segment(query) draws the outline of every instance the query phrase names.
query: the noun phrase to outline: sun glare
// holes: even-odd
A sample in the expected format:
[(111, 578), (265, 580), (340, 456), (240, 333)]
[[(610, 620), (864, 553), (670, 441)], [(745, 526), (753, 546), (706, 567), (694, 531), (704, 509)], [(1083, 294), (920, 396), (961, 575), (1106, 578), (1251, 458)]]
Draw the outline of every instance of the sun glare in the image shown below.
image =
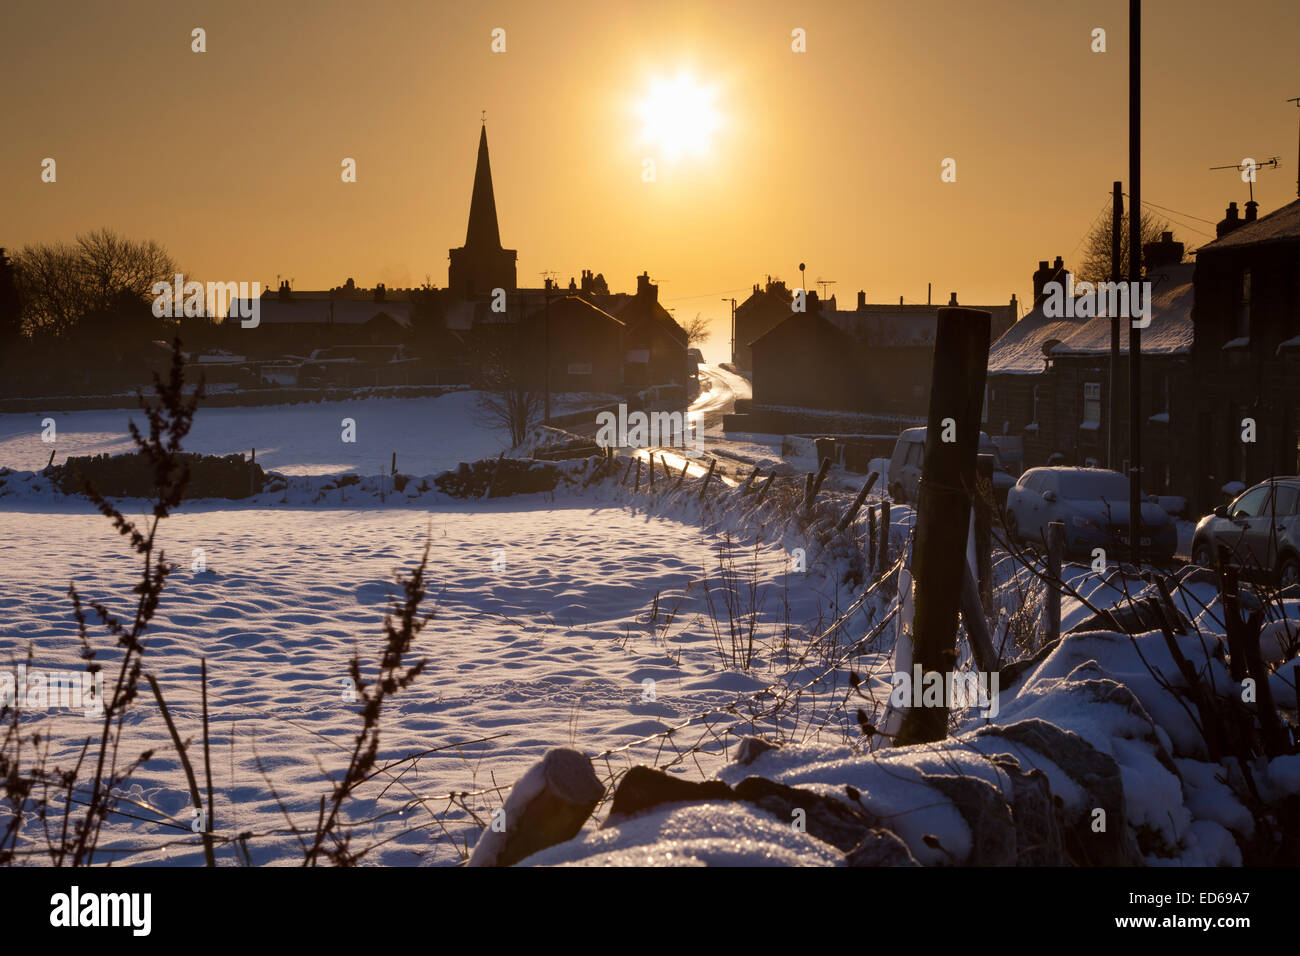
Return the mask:
[(684, 72), (671, 79), (657, 78), (652, 80), (647, 94), (638, 104), (637, 111), (642, 121), (642, 139), (644, 144), (656, 149), (663, 158), (674, 160), (686, 155), (702, 155), (708, 151), (712, 136), (720, 123), (714, 105), (716, 90), (698, 85), (688, 73)]

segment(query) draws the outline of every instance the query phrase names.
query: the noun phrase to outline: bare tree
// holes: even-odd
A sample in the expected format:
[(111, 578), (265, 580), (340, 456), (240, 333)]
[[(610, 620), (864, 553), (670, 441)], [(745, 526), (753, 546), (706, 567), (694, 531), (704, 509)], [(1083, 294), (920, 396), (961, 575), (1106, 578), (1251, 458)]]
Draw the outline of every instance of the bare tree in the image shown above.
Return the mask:
[(507, 431), (513, 447), (521, 445), (532, 428), (542, 420), (544, 409), (544, 396), (535, 386), (535, 372), (530, 361), (525, 337), (517, 322), (480, 323), (473, 331), (471, 349), (476, 366), (479, 390), (478, 407), (480, 424)]
[(709, 326), (709, 321), (698, 312), (694, 318), (685, 322), (682, 327), (686, 334), (688, 348), (705, 343), (710, 337), (712, 331)]
[(173, 258), (154, 240), (137, 241), (123, 238), (106, 228), (77, 237), (74, 245), (62, 242), (27, 245), (14, 259), (24, 306), (26, 330), (63, 337), (92, 315), (99, 321), (120, 314), (126, 300), (146, 304), (152, 297), (151, 287), (158, 282), (171, 283), (177, 268)]
[[(1108, 214), (1099, 221), (1085, 239), (1076, 279), (1096, 283), (1110, 280), (1112, 273), (1112, 219)], [(1140, 218), (1141, 240), (1143, 244), (1159, 241), (1162, 233), (1171, 229), (1168, 222), (1144, 211)], [(1121, 220), (1121, 277), (1127, 279), (1129, 272), (1129, 218), (1126, 214)]]

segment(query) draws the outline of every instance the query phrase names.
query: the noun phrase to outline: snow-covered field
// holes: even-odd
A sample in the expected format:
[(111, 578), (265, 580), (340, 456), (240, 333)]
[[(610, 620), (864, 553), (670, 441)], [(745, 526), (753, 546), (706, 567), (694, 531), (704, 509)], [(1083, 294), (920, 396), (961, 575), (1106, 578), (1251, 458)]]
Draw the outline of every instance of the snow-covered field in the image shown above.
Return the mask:
[[(768, 648), (821, 610), (822, 597), (797, 583), (788, 589), (788, 557), (774, 546), (736, 550), (734, 564), (758, 583), (759, 651), (750, 674), (723, 667), (700, 582), (707, 569), (718, 596), (717, 569), (724, 538), (689, 524), (594, 500), (532, 497), (465, 505), (351, 511), (189, 506), (164, 523), (163, 546), (181, 568), (170, 578), (160, 614), (149, 632), (146, 668), (159, 679), (185, 736), (197, 736), (200, 656), (208, 658), (218, 830), (263, 832), (284, 826), (266, 779), (306, 824), (327, 785), (321, 768), (338, 770), (359, 723), (356, 705), (347, 702), (346, 664), (355, 651), (368, 672), (377, 658), (395, 569), (412, 569), (429, 535), (429, 623), (411, 653), (429, 660), (428, 669), (385, 715), (382, 755), (386, 760), (462, 741), (478, 741), (425, 757), (406, 771), (386, 802), (510, 784), (549, 748), (573, 743), (592, 753), (660, 731), (681, 715), (725, 704), (769, 681), (777, 662)], [(31, 642), (35, 668), (81, 669), (67, 584), (124, 612), (137, 565), (107, 521), (82, 502), (0, 513), (0, 659), (21, 658)], [(138, 805), (187, 819), (189, 798), (155, 706), (144, 700), (130, 712), (127, 751), (155, 746), (161, 755), (138, 772), (129, 795)], [(131, 862), (177, 860), (176, 832), (136, 820), (113, 826), (114, 848), (155, 847)], [(435, 847), (426, 829), (386, 844), (370, 862), (399, 864), (456, 859), (446, 841)], [(76, 712), (53, 711), (40, 719), (56, 742), (55, 762), (66, 761), (95, 722)], [(413, 810), (364, 831), (367, 843), (431, 821), (418, 802)], [(279, 835), (250, 841), (254, 861), (295, 860), (291, 838)], [(191, 571), (195, 549), (202, 549), (206, 571)], [(482, 808), (501, 802), (490, 795), (479, 799)], [(657, 596), (658, 624), (649, 620)]]
[[(363, 400), (268, 406), (199, 408), (184, 450), (206, 454), (255, 453), (262, 467), (291, 475), (323, 475), (350, 472), (365, 475), (389, 474), (393, 452), (397, 452), (398, 469), (408, 474), (433, 474), (456, 467), (459, 462), (494, 457), (508, 444), (504, 432), (483, 421), (477, 408), (478, 392), (458, 391), (436, 397), (405, 399), (368, 398)], [(0, 464), (18, 470), (43, 469), (55, 449), (57, 465), (69, 456), (135, 451), (127, 426), (128, 420), (144, 421), (141, 411), (133, 408), (61, 412), (54, 408), (38, 413), (0, 414)], [(557, 412), (598, 402), (601, 396), (556, 395)], [(41, 440), (46, 417), (54, 420), (55, 442)], [(344, 418), (355, 422), (355, 441), (344, 442)]]

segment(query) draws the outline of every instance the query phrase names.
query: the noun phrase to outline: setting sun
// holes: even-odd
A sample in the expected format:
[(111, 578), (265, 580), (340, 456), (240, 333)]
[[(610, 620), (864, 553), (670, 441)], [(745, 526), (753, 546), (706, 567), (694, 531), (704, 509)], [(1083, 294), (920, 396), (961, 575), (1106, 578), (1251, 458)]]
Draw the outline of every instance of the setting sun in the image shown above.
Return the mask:
[(642, 121), (642, 142), (658, 151), (663, 158), (674, 160), (686, 154), (701, 155), (708, 151), (713, 133), (721, 125), (714, 104), (716, 94), (714, 89), (699, 85), (688, 73), (682, 72), (672, 79), (658, 78), (652, 80), (647, 94), (639, 103), (637, 109)]

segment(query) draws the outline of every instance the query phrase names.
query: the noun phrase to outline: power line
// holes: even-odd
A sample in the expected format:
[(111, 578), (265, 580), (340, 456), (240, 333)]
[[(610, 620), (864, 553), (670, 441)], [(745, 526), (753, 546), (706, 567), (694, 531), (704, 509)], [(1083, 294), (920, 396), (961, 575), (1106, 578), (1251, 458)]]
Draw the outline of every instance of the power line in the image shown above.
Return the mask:
[(663, 301), (681, 301), (707, 297), (728, 295), (746, 291), (747, 286), (714, 292), (685, 296), (679, 296), (667, 298)]

